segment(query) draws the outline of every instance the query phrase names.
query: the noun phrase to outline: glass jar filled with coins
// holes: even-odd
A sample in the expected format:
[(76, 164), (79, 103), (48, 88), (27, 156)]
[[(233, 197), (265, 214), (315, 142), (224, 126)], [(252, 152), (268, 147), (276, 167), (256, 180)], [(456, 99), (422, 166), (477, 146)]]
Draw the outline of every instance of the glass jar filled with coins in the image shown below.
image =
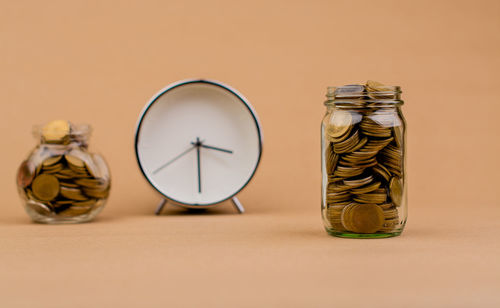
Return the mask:
[(402, 232), (407, 218), (407, 205), (405, 159), (405, 146), (406, 124), (400, 108), (403, 104), (400, 87), (384, 85), (374, 81), (369, 81), (363, 85), (359, 84), (328, 88), (326, 105), (327, 111), (322, 123), (322, 215), (325, 227), (328, 233), (334, 236), (356, 238), (378, 238), (396, 236)]
[(53, 121), (42, 127), (34, 127), (33, 134), (40, 142), (20, 166), (17, 175), (17, 185), (27, 213), (35, 222), (46, 223), (75, 223), (91, 221), (102, 209), (108, 197), (110, 189), (110, 175), (109, 170), (104, 160), (100, 155), (88, 152), (88, 140), (91, 128), (87, 125), (74, 125), (67, 121), (58, 120)]

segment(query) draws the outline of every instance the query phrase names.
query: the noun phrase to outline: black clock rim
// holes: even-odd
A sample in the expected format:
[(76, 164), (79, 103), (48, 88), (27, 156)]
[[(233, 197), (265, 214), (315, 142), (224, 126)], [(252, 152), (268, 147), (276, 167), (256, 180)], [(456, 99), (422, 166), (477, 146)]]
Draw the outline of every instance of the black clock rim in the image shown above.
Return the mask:
[[(145, 108), (142, 112), (137, 124), (134, 141), (135, 155), (139, 168), (144, 177), (153, 188), (165, 198), (187, 208), (205, 208), (214, 206), (232, 198), (245, 188), (254, 176), (260, 164), (263, 150), (262, 133), (261, 125), (260, 124), (255, 111), (252, 106), (244, 96), (229, 86), (217, 81), (205, 79), (190, 79), (173, 83), (164, 88), (151, 99), (147, 104)], [(189, 84), (193, 84), (195, 83), (202, 83), (217, 86), (231, 93), (238, 98), (241, 103), (245, 106), (253, 118), (258, 135), (259, 143), (259, 153), (257, 162), (252, 173), (246, 182), (233, 194), (223, 199), (214, 202), (203, 204), (183, 202), (170, 197), (159, 190), (151, 181), (144, 170), (144, 169), (139, 158), (138, 147), (139, 134), (143, 120), (148, 111), (161, 96), (167, 92), (175, 88)]]

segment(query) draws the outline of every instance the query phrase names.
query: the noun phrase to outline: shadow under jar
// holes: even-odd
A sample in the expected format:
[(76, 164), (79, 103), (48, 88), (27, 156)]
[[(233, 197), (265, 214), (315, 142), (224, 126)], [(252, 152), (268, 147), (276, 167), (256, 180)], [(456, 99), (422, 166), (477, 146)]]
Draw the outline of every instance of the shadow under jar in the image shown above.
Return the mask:
[(65, 121), (54, 121), (43, 127), (34, 126), (33, 134), (40, 142), (21, 165), (18, 170), (17, 179), (18, 190), (28, 215), (36, 222), (53, 224), (68, 223), (78, 223), (90, 221), (102, 210), (108, 197), (110, 188), (110, 174), (107, 165), (101, 156), (88, 151), (88, 140), (91, 129), (89, 125), (73, 125)]
[(400, 99), (401, 89), (397, 86), (387, 86), (370, 81), (365, 85), (352, 85), (335, 88), (328, 87), (326, 105), (327, 111), (322, 123), (322, 215), (326, 231), (333, 236), (353, 238), (380, 238), (396, 236), (402, 232), (407, 218), (407, 203), (405, 161), (405, 146), (406, 124), (400, 109), (404, 102)]

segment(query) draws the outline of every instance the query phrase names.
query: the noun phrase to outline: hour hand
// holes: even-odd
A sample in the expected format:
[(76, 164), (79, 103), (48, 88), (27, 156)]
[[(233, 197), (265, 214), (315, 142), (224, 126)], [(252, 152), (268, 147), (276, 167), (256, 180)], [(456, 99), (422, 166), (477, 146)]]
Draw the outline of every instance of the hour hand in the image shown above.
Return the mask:
[[(234, 152), (231, 150), (229, 150), (217, 147), (207, 145), (203, 144), (198, 145), (204, 148), (211, 149), (219, 151), (228, 153), (232, 154)], [(196, 145), (196, 143), (192, 142), (191, 143), (191, 144)]]

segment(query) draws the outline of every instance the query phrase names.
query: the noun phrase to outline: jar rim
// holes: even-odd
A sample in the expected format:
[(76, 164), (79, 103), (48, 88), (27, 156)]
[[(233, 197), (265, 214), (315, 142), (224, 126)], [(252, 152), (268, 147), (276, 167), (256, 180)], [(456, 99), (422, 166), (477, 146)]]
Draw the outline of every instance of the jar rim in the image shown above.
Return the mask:
[(326, 96), (329, 98), (356, 98), (368, 96), (388, 96), (390, 95), (397, 96), (402, 93), (400, 86), (385, 85), (375, 91), (367, 91), (365, 86), (361, 85), (348, 85), (344, 86), (328, 86)]
[(404, 102), (400, 99), (402, 91), (400, 86), (384, 85), (374, 89), (370, 89), (364, 85), (353, 84), (355, 85), (348, 85), (339, 87), (335, 86), (331, 86), (327, 87), (327, 92), (326, 94), (327, 100), (324, 104), (328, 106), (330, 105), (350, 107), (358, 107), (362, 108), (371, 107), (383, 107), (384, 105), (388, 107), (393, 107), (396, 105), (402, 105)]
[[(72, 139), (76, 138), (81, 139), (87, 139), (90, 135), (92, 131), (92, 129), (91, 125), (87, 124), (71, 124), (70, 126), (70, 130), (69, 137)], [(32, 133), (34, 137), (38, 139), (42, 137), (42, 135), (43, 129), (45, 125), (39, 124), (35, 124), (32, 128)]]

